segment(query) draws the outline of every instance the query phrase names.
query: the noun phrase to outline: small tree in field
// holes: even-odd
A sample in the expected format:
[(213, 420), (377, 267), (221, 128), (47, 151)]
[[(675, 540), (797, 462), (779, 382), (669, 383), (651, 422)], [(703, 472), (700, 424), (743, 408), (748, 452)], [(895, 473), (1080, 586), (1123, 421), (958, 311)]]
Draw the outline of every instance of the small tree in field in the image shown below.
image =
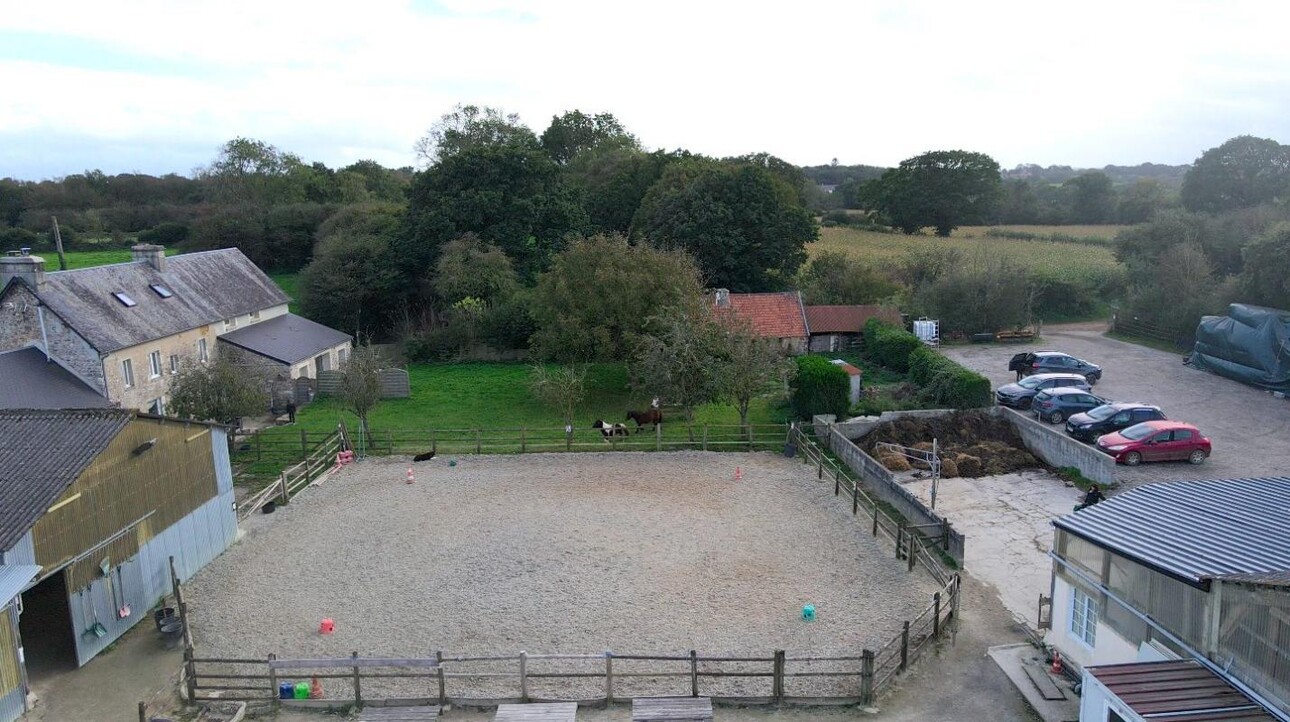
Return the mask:
[(636, 387), (649, 394), (662, 397), (682, 407), (692, 442), (694, 408), (716, 400), (722, 395), (721, 351), (723, 330), (711, 316), (696, 308), (686, 311), (661, 321), (662, 331), (642, 338), (632, 364), (632, 373)]
[(737, 322), (725, 328), (725, 333), (719, 338), (720, 344), (718, 352), (721, 360), (716, 365), (721, 396), (735, 405), (740, 417), (741, 426), (748, 434), (748, 416), (751, 400), (782, 386), (792, 373), (793, 365), (784, 352), (773, 340), (761, 337), (747, 324)]
[(368, 421), (369, 412), (379, 403), (381, 397), (380, 376), (381, 363), (370, 347), (356, 348), (342, 368), (342, 377), (340, 387), (340, 395), (346, 407), (359, 418), (362, 436), (370, 443), (371, 437)]
[(169, 410), (176, 416), (233, 425), (242, 417), (263, 413), (268, 408), (268, 397), (262, 387), (258, 376), (221, 358), (210, 363), (189, 363), (171, 380)]
[(540, 365), (533, 366), (530, 378), (530, 383), (533, 394), (542, 402), (560, 409), (567, 428), (572, 427), (574, 410), (585, 397), (585, 389), (586, 365), (572, 364), (555, 367)]

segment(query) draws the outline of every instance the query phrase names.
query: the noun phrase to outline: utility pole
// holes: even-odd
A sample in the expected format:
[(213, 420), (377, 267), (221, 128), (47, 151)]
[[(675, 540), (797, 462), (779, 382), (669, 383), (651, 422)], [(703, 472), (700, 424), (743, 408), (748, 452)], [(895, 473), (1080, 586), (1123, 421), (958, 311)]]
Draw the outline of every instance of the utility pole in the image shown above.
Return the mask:
[(55, 245), (59, 260), (59, 270), (67, 270), (67, 263), (64, 251), (59, 228), (56, 217), (51, 216), (53, 223), (53, 228)]

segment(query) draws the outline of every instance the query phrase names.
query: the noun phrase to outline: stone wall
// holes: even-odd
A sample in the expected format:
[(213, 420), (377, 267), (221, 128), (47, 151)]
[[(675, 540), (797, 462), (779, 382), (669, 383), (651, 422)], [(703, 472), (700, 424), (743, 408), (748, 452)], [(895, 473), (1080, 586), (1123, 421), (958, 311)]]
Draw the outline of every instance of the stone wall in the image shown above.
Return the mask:
[[(38, 310), (39, 304), (35, 296), (25, 285), (14, 285), (0, 302), (0, 351), (9, 351), (29, 347), (44, 348), (44, 340), (49, 340), (47, 352), (62, 365), (92, 388), (101, 393), (105, 392), (104, 367), (99, 353), (87, 341), (68, 326), (48, 308)], [(44, 333), (40, 327), (43, 315)]]

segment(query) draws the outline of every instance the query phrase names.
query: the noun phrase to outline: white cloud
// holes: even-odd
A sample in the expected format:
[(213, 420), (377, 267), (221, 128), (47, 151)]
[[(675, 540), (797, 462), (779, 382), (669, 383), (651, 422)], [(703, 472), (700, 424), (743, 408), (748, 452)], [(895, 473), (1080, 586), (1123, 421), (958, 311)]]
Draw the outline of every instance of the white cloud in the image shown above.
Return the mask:
[[(1287, 75), (1290, 47), (1278, 37), (1290, 8), (1255, 2), (1112, 3), (800, 2), (778, 6), (708, 2), (609, 3), (584, 1), (448, 0), (434, 4), (371, 0), (363, 3), (135, 0), (111, 3), (72, 1), (18, 4), (0, 17), (0, 33), (59, 39), (65, 55), (0, 56), (7, 98), (0, 106), (0, 137), (81, 137), (135, 149), (119, 168), (148, 167), (147, 154), (161, 145), (211, 148), (203, 163), (225, 139), (244, 134), (335, 166), (368, 156), (395, 166), (412, 163), (411, 144), (455, 102), (490, 103), (518, 113), (539, 133), (552, 115), (571, 108), (613, 112), (648, 145), (723, 155), (765, 150), (797, 163), (850, 162), (889, 164), (930, 148), (960, 147), (990, 153), (1006, 166), (1026, 162), (1098, 166), (1106, 163), (1185, 162), (1229, 136), (1250, 132), (1290, 140)], [(53, 175), (79, 167), (22, 168), (22, 175)], [(0, 176), (18, 163), (0, 150)]]

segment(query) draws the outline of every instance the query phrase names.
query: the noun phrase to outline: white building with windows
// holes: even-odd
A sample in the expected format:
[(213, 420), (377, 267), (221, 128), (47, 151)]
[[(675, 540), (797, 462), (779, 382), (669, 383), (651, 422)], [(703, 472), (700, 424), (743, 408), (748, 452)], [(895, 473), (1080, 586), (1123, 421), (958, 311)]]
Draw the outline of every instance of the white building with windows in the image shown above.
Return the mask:
[(287, 295), (236, 248), (167, 257), (161, 246), (135, 245), (131, 262), (75, 270), (46, 272), (42, 258), (15, 253), (0, 258), (0, 352), (35, 347), (115, 405), (164, 415), (170, 380), (187, 363), (207, 363), (220, 354), (223, 336), (249, 332), (261, 324), (273, 324), (272, 333), (251, 333), (253, 340), (273, 336), (274, 343), (308, 355), (295, 363), (275, 365), (267, 370), (284, 378), (315, 377), (319, 368), (336, 368), (351, 344), (351, 337), (289, 313)]
[[(1229, 719), (1290, 719), (1290, 477), (1159, 483), (1136, 488), (1054, 521), (1051, 628), (1046, 639), (1072, 665), (1084, 671), (1084, 720), (1154, 719), (1116, 696), (1111, 682), (1180, 662), (1190, 663), (1205, 683), (1229, 687), (1258, 708), (1258, 715)], [(1167, 692), (1169, 675), (1163, 672), (1123, 689), (1145, 689), (1157, 683)], [(1102, 690), (1105, 704), (1089, 702), (1088, 690)], [(1124, 670), (1135, 663), (1149, 666)]]

